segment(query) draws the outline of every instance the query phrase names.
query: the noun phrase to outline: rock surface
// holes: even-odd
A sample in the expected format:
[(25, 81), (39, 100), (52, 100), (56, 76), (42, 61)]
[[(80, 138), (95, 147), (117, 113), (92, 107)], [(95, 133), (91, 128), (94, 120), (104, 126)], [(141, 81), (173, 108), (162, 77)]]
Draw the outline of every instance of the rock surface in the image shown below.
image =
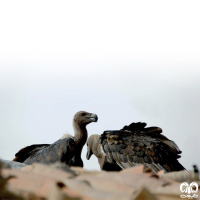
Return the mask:
[[(76, 200), (89, 200), (93, 199), (98, 200), (135, 200), (160, 200), (180, 200), (181, 191), (180, 190), (180, 182), (167, 179), (163, 176), (160, 179), (161, 173), (157, 175), (148, 170), (145, 173), (143, 165), (131, 168), (118, 172), (94, 171), (90, 171), (79, 168), (72, 167), (70, 168), (60, 163), (49, 165), (34, 163), (34, 165), (26, 166), (20, 169), (5, 168), (5, 166), (0, 169), (0, 199), (26, 199), (30, 200), (34, 199), (61, 200), (73, 199)], [(200, 196), (200, 191), (195, 194)], [(196, 179), (192, 181), (199, 182)], [(173, 177), (173, 174), (169, 176)]]

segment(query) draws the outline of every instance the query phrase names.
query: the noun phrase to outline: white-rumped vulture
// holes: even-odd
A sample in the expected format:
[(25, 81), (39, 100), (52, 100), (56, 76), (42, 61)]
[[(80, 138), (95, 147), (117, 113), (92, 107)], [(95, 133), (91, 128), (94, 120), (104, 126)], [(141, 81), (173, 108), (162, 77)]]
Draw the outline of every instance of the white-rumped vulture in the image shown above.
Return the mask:
[(121, 169), (124, 169), (142, 164), (147, 168), (151, 168), (151, 170), (155, 173), (163, 169), (166, 172), (184, 170), (185, 168), (181, 165), (177, 159), (181, 157), (181, 152), (176, 144), (165, 136), (160, 133), (162, 133), (162, 129), (158, 127), (146, 127), (146, 123), (137, 122), (139, 123), (133, 123), (128, 126), (124, 126), (124, 128), (120, 130), (110, 130), (106, 131), (101, 135), (91, 135), (87, 142), (87, 159), (89, 160), (93, 153), (98, 159), (100, 166), (101, 170), (113, 171), (117, 171)]
[(75, 114), (73, 119), (74, 137), (68, 134), (66, 134), (60, 139), (52, 144), (40, 144), (28, 146), (24, 148), (22, 148), (19, 152), (15, 154), (16, 157), (12, 160), (14, 161), (21, 162), (27, 164), (32, 164), (33, 162), (48, 163), (53, 163), (58, 161), (63, 162), (69, 165), (83, 167), (83, 162), (81, 158), (81, 155), (82, 149), (87, 140), (87, 132), (86, 125), (92, 122), (97, 122), (98, 118), (96, 114), (89, 113), (84, 111), (80, 111)]

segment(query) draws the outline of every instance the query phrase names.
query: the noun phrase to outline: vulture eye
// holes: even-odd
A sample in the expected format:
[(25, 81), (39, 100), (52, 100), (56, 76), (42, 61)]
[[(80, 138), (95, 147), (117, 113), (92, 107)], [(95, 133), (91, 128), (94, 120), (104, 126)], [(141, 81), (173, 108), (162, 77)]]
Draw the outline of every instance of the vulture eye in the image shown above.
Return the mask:
[(87, 113), (82, 113), (81, 116), (85, 116), (86, 114)]

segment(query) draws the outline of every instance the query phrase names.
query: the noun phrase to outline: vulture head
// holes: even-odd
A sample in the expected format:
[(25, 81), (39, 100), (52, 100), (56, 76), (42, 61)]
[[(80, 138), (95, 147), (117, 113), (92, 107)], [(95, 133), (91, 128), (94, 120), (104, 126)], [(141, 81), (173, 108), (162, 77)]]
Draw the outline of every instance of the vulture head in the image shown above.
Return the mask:
[(98, 158), (102, 157), (101, 156), (101, 154), (102, 152), (103, 154), (102, 149), (103, 151), (102, 146), (100, 142), (100, 135), (95, 134), (93, 135), (92, 135), (88, 138), (87, 143), (87, 153), (86, 157), (88, 161), (93, 154)]
[(92, 122), (97, 122), (98, 118), (96, 114), (90, 113), (84, 111), (80, 111), (75, 114), (73, 119), (75, 123), (76, 122), (78, 125), (86, 125)]

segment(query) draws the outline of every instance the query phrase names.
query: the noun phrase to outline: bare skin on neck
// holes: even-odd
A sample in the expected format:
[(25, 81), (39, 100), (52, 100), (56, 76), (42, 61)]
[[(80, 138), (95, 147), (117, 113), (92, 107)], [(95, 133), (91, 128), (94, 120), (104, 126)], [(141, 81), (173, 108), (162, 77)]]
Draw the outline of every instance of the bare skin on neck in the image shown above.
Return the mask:
[[(81, 155), (82, 149), (85, 144), (87, 140), (88, 135), (87, 132), (86, 126), (90, 123), (92, 122), (96, 122), (97, 120), (98, 119), (96, 114), (88, 113), (83, 111), (79, 111), (81, 112), (76, 113), (73, 119), (74, 137), (74, 138), (76, 145), (75, 161), (79, 160), (79, 162), (82, 162), (81, 157)], [(75, 165), (76, 167), (76, 164)]]
[(87, 136), (87, 131), (86, 127), (82, 125), (82, 126), (79, 125), (75, 122), (77, 121), (73, 121), (74, 134), (74, 139), (77, 145), (76, 155), (81, 155), (81, 152), (83, 147), (87, 140), (88, 134)]
[(100, 136), (98, 135), (93, 135), (89, 137), (87, 144), (87, 148), (88, 152), (87, 155), (87, 159), (89, 159), (93, 153), (97, 158), (101, 169), (103, 169), (103, 165), (104, 165), (106, 161), (107, 163), (106, 155), (103, 150), (103, 148), (100, 142)]

